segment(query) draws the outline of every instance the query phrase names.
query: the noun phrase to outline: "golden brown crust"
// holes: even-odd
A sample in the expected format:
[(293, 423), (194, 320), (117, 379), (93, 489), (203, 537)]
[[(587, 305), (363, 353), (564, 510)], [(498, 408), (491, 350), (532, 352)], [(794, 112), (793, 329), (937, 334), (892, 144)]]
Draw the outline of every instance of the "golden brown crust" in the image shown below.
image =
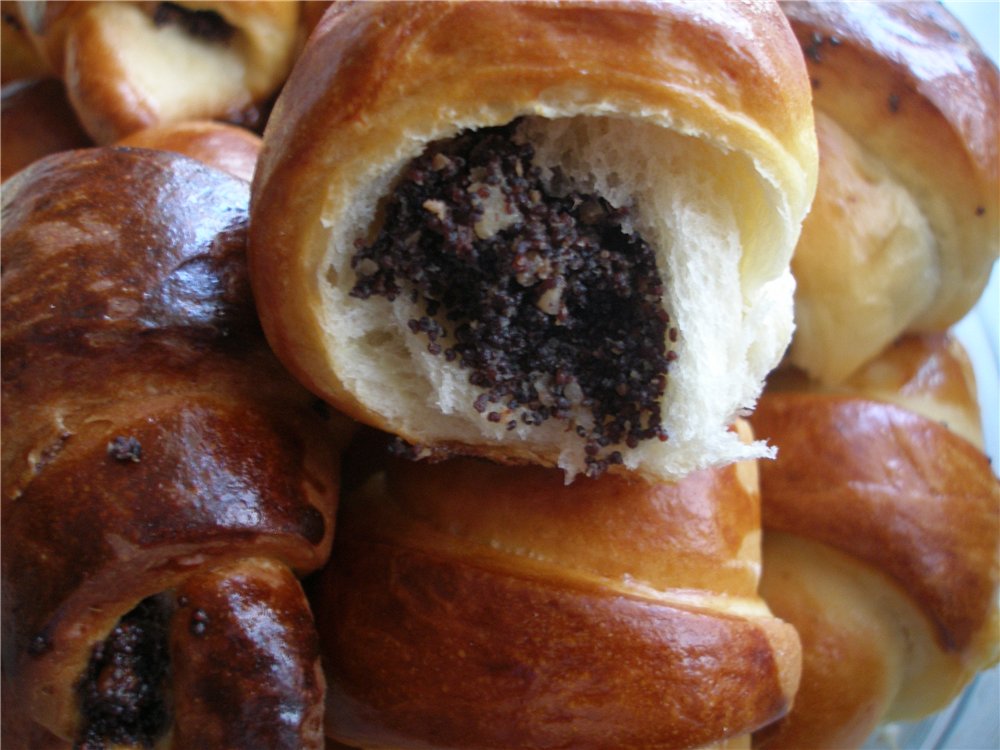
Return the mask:
[[(996, 196), (998, 174), (997, 149), (997, 70), (981, 47), (948, 11), (935, 2), (823, 3), (793, 1), (781, 3), (806, 56), (813, 82), (816, 107), (828, 111), (853, 131), (874, 135), (880, 145), (895, 142), (899, 152), (926, 165), (937, 165), (929, 171), (944, 184), (961, 184), (958, 175), (944, 182), (946, 170), (939, 157), (940, 149), (954, 145), (967, 156), (957, 162), (962, 165), (962, 175), (972, 177), (964, 192), (965, 216), (973, 216), (977, 207), (996, 212), (996, 205), (984, 205), (970, 196)], [(869, 78), (854, 77), (852, 73), (868, 70)], [(893, 136), (901, 132), (909, 134), (902, 142)], [(921, 153), (922, 145), (937, 146)]]
[[(561, 474), (537, 467), (510, 467), (482, 461), (453, 460), (431, 465), (401, 462), (393, 466), (388, 491), (408, 515), (437, 530), (505, 551), (530, 550), (534, 559), (560, 561), (560, 566), (613, 579), (629, 578), (657, 588), (697, 589), (735, 596), (755, 596), (758, 575), (755, 538), (748, 540), (748, 531), (760, 527), (756, 471), (753, 464), (737, 465), (727, 470), (695, 472), (679, 484), (650, 485), (633, 477), (612, 475), (599, 482), (583, 482), (568, 491)], [(488, 513), (477, 506), (484, 502), (490, 505)]]
[(40, 158), (51, 153), (91, 146), (93, 142), (80, 126), (66, 96), (62, 83), (58, 79), (48, 78), (21, 81), (5, 85), (0, 93), (0, 180), (4, 180)]
[[(855, 373), (845, 384), (844, 389), (870, 398), (905, 403), (907, 399), (919, 399), (920, 406), (914, 406), (913, 410), (931, 418), (935, 417), (934, 408), (946, 403), (955, 412), (964, 412), (968, 421), (980, 422), (974, 369), (967, 353), (953, 332), (944, 333), (905, 336), (898, 339), (881, 353), (877, 361)], [(961, 434), (971, 442), (976, 443), (975, 435)], [(955, 432), (954, 425), (949, 422), (944, 422)]]
[[(313, 408), (314, 399), (287, 376), (268, 351), (254, 317), (244, 266), (247, 183), (179, 155), (136, 149), (91, 149), (48, 156), (5, 184), (3, 214), (3, 607), (4, 689), (17, 695), (17, 711), (66, 740), (78, 739), (82, 721), (74, 692), (95, 644), (103, 640), (122, 616), (147, 597), (180, 587), (193, 574), (254, 556), (303, 574), (322, 565), (331, 544), (337, 488), (337, 439)], [(277, 642), (303, 658), (286, 662), (290, 670), (314, 671), (316, 656)], [(309, 617), (304, 599), (285, 593), (289, 618)], [(322, 690), (301, 696), (315, 706)]]
[(974, 636), (991, 622), (994, 604), (991, 596), (997, 587), (996, 546), (1000, 533), (996, 511), (998, 485), (987, 458), (976, 448), (937, 423), (893, 405), (843, 397), (788, 393), (763, 397), (753, 418), (756, 431), (771, 436), (779, 447), (779, 458), (760, 469), (766, 500), (762, 508), (765, 528), (798, 534), (840, 549), (885, 572), (916, 599), (935, 623), (942, 649), (960, 650), (969, 646)]
[(184, 154), (249, 182), (252, 178), (261, 146), (261, 137), (245, 128), (216, 121), (198, 120), (142, 129), (123, 138), (115, 145), (163, 150)]
[(848, 395), (896, 404), (945, 425), (952, 431), (982, 450), (984, 441), (975, 375), (968, 355), (956, 337), (950, 332), (902, 336), (883, 350), (878, 357), (854, 372), (851, 377), (839, 384), (820, 384), (795, 367), (784, 367), (773, 372), (768, 381), (768, 391), (802, 391)]
[(997, 640), (1000, 525), (997, 515), (1000, 482), (977, 444), (979, 413), (968, 358), (955, 339), (944, 334), (905, 337), (838, 387), (823, 386), (790, 369), (777, 374), (751, 418), (756, 432), (775, 441), (779, 458), (761, 467), (764, 532), (764, 574), (760, 591), (776, 614), (796, 626), (803, 643), (803, 675), (795, 706), (787, 718), (755, 737), (755, 745), (768, 748), (857, 747), (881, 722), (919, 718), (946, 706), (978, 672), (996, 661), (1000, 648)]
[(347, 543), (343, 551), (350, 561), (335, 560), (342, 595), (328, 605), (344, 612), (318, 611), (336, 619), (336, 629), (325, 631), (327, 651), (335, 661), (327, 719), (335, 735), (355, 744), (406, 747), (414, 741), (440, 747), (541, 748), (568, 741), (579, 747), (683, 748), (697, 746), (755, 728), (787, 710), (787, 698), (782, 695), (767, 625), (629, 598), (610, 592), (577, 591), (542, 580), (514, 577), (406, 551), (373, 548)]
[[(784, 712), (798, 682), (797, 640), (793, 630), (771, 616), (756, 597), (756, 484), (733, 465), (710, 476), (692, 477), (690, 496), (684, 486), (663, 488), (612, 476), (565, 485), (558, 470), (500, 467), (476, 460), (457, 459), (439, 464), (391, 464), (384, 490), (377, 480), (343, 506), (332, 560), (318, 583), (313, 596), (329, 673), (328, 734), (347, 745), (382, 747), (538, 748), (551, 746), (661, 748), (697, 747), (747, 732)], [(684, 533), (689, 524), (708, 533)]]
[[(696, 111), (707, 120), (698, 124), (706, 128), (727, 119), (721, 110), (744, 113), (806, 163), (812, 143), (802, 131), (809, 105), (802, 92), (798, 53), (791, 49), (780, 14), (765, 4), (756, 10), (708, 10), (697, 3), (681, 3), (667, 9), (654, 3), (604, 2), (600, 8), (567, 2), (558, 7), (524, 3), (455, 3), (429, 4), (343, 2), (323, 19), (297, 66), (292, 92), (285, 97), (269, 138), (268, 152), (318, 157), (328, 165), (349, 152), (362, 151), (358, 161), (391, 147), (398, 132), (440, 130), (438, 107), (444, 107), (462, 122), (470, 111), (481, 111), (479, 126), (502, 124), (560, 99), (557, 90), (540, 97), (539, 93), (562, 85), (588, 92), (595, 104), (658, 107), (679, 117)], [(341, 152), (329, 150), (337, 141), (314, 134), (341, 129), (360, 131), (361, 142), (340, 144)], [(302, 173), (305, 165), (273, 156), (261, 185), (272, 181), (270, 168)], [(305, 170), (316, 181), (322, 176)]]
[[(998, 151), (1000, 80), (997, 68), (959, 22), (937, 2), (808, 2), (792, 1), (782, 4), (802, 47), (812, 81), (818, 123), (831, 122), (821, 130), (821, 175), (813, 212), (807, 220), (793, 267), (804, 293), (817, 298), (807, 311), (797, 310), (798, 318), (811, 324), (796, 335), (819, 337), (815, 342), (802, 342), (792, 355), (815, 376), (834, 381), (848, 374), (858, 363), (823, 362), (827, 338), (843, 339), (840, 348), (848, 358), (860, 346), (866, 360), (903, 332), (941, 331), (959, 320), (980, 297), (998, 253), (996, 237), (1000, 231), (1000, 157)], [(881, 182), (895, 184), (895, 198), (874, 195)], [(851, 264), (849, 277), (830, 263), (833, 258)], [(852, 317), (852, 308), (867, 310), (868, 319)], [(834, 135), (841, 130), (851, 142), (847, 147)], [(894, 287), (896, 276), (908, 280)]]
[(765, 566), (760, 589), (775, 615), (794, 624), (803, 648), (803, 675), (792, 711), (780, 721), (754, 734), (753, 747), (763, 749), (770, 748), (843, 750), (863, 746), (898, 692), (905, 671), (902, 661), (919, 659), (914, 652), (906, 653), (905, 637), (896, 624), (886, 616), (884, 603), (870, 593), (878, 590), (883, 598), (891, 600), (892, 592), (881, 589), (876, 575), (855, 560), (832, 549), (776, 532), (767, 532), (764, 542)]

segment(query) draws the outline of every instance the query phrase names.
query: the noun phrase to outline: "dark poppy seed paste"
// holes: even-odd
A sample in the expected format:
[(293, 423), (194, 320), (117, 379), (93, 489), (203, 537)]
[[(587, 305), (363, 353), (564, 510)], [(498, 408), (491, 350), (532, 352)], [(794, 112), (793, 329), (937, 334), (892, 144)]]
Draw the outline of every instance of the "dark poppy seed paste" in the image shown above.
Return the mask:
[(412, 333), (426, 337), (428, 350), (469, 370), (469, 382), (483, 390), (472, 406), (489, 420), (514, 429), (519, 422), (534, 426), (550, 419), (565, 419), (584, 441), (589, 473), (596, 475), (623, 459), (614, 446), (634, 447), (647, 438), (667, 439), (660, 422), (660, 402), (665, 389), (667, 366), (675, 356), (666, 343), (678, 336), (662, 306), (663, 287), (651, 248), (642, 238), (623, 229), (628, 209), (613, 207), (600, 196), (570, 190), (558, 193), (544, 185), (540, 168), (533, 165), (534, 147), (514, 140), (516, 124), (467, 132), (435, 144), (409, 165), (386, 207), (384, 221), (374, 242), (357, 241), (352, 266), (358, 276), (352, 295), (364, 299), (376, 294), (392, 300), (402, 294), (421, 304), (425, 314), (408, 322)]
[(207, 10), (193, 10), (177, 3), (169, 2), (161, 2), (155, 6), (153, 13), (153, 23), (158, 28), (170, 25), (177, 25), (185, 32), (198, 39), (208, 42), (229, 42), (234, 34), (234, 29), (218, 12)]
[(77, 688), (82, 721), (82, 731), (74, 746), (76, 750), (102, 750), (107, 747), (122, 745), (152, 748), (167, 729), (168, 713), (163, 686), (169, 667), (167, 636), (169, 605), (156, 596), (143, 601), (123, 617), (105, 640), (95, 646), (83, 677)]

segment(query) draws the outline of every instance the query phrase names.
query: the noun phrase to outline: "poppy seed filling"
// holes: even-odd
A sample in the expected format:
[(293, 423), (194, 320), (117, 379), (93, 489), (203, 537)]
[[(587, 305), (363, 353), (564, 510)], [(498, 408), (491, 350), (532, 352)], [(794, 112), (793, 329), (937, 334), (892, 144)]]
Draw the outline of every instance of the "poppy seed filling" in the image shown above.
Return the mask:
[(95, 645), (86, 669), (77, 689), (83, 728), (73, 747), (77, 750), (101, 750), (109, 746), (125, 745), (151, 748), (167, 729), (168, 713), (163, 687), (169, 668), (167, 637), (170, 605), (161, 597), (151, 597), (144, 600), (122, 618), (106, 639)]
[(517, 121), (506, 126), (469, 131), (432, 145), (408, 166), (385, 208), (383, 223), (374, 242), (356, 241), (352, 267), (358, 277), (351, 294), (358, 298), (408, 296), (425, 313), (408, 321), (412, 334), (426, 338), (428, 351), (468, 370), (470, 383), (482, 391), (471, 406), (485, 418), (513, 430), (521, 423), (535, 426), (551, 419), (565, 420), (584, 442), (589, 474), (596, 475), (623, 459), (616, 446), (636, 447), (643, 439), (667, 439), (659, 416), (668, 365), (677, 355), (668, 346), (678, 336), (662, 306), (663, 286), (651, 247), (639, 236), (623, 228), (629, 212), (594, 194), (549, 188), (543, 181), (542, 170), (533, 164), (534, 147), (516, 140)]
[(154, 26), (158, 28), (171, 25), (177, 25), (185, 32), (196, 38), (207, 42), (228, 43), (234, 35), (234, 28), (217, 12), (210, 10), (199, 10), (188, 8), (175, 2), (161, 2), (156, 5), (152, 15)]

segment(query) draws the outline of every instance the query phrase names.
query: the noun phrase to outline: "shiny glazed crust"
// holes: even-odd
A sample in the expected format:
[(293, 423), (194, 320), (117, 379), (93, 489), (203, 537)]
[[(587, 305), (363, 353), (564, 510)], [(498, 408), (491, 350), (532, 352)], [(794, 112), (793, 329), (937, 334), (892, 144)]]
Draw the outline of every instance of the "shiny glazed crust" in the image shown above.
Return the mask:
[[(323, 684), (308, 606), (295, 575), (318, 569), (329, 554), (338, 486), (336, 437), (314, 409), (314, 398), (286, 376), (266, 347), (254, 315), (244, 265), (247, 183), (177, 154), (107, 147), (49, 156), (14, 177), (3, 187), (3, 460), (2, 510), (4, 695), (15, 703), (7, 715), (40, 725), (64, 741), (77, 740), (82, 723), (75, 690), (93, 649), (126, 613), (147, 597), (166, 592), (175, 604), (173, 650), (173, 705), (199, 704), (171, 724), (174, 733), (209, 739), (201, 746), (243, 746), (255, 732), (271, 747), (319, 747)], [(204, 663), (204, 648), (256, 641), (225, 660)], [(197, 609), (207, 613), (208, 627), (192, 639), (189, 619)], [(253, 628), (285, 633), (285, 638), (258, 640)]]
[(1000, 156), (998, 150), (1000, 79), (997, 68), (957, 20), (936, 2), (800, 2), (782, 4), (803, 49), (813, 86), (820, 146), (820, 178), (815, 199), (792, 264), (797, 281), (796, 335), (791, 352), (792, 362), (830, 383), (841, 380), (903, 333), (943, 331), (967, 313), (980, 296), (1000, 251)]
[(196, 120), (142, 129), (122, 139), (115, 145), (163, 150), (186, 155), (249, 182), (253, 176), (262, 143), (260, 137), (246, 128), (215, 121)]
[(840, 387), (832, 390), (787, 375), (766, 391), (752, 419), (756, 431), (771, 438), (779, 448), (778, 460), (761, 468), (764, 530), (764, 574), (760, 591), (777, 615), (795, 625), (803, 640), (803, 682), (789, 717), (763, 733), (755, 744), (767, 748), (856, 747), (883, 721), (918, 718), (945, 707), (980, 670), (992, 665), (999, 655), (997, 596), (1000, 572), (997, 506), (1000, 485), (987, 459), (975, 443), (948, 428), (952, 419), (963, 434), (979, 417), (968, 360), (955, 341), (945, 335), (903, 339)]
[[(743, 302), (731, 319), (708, 315), (699, 275), (678, 259), (668, 275), (696, 277), (689, 288), (702, 290), (702, 299), (676, 303), (681, 352), (668, 384), (666, 417), (679, 423), (667, 444), (626, 455), (626, 466), (652, 474), (682, 475), (694, 467), (751, 453), (726, 432), (734, 413), (757, 395), (760, 381), (790, 336), (788, 258), (814, 187), (815, 149), (809, 93), (799, 52), (777, 8), (762, 4), (615, 3), (592, 4), (450, 3), (345, 3), (336, 5), (316, 29), (271, 116), (252, 197), (251, 275), (266, 333), (279, 356), (304, 383), (345, 412), (435, 453), (454, 451), (575, 468), (581, 450), (556, 437), (505, 436), (467, 409), (442, 414), (429, 365), (389, 326), (370, 335), (384, 351), (376, 352), (353, 327), (352, 303), (344, 299), (355, 277), (348, 264), (356, 239), (370, 234), (380, 198), (391, 189), (402, 167), (432, 141), (453, 136), (463, 129), (501, 125), (526, 116), (542, 127), (591, 123), (607, 142), (633, 150), (629, 171), (659, 151), (660, 138), (676, 147), (685, 181), (701, 168), (686, 165), (685, 147), (708, 158), (725, 200), (757, 207), (738, 218), (743, 245), (739, 262), (689, 247), (690, 254), (707, 265), (702, 278), (739, 278), (723, 297)], [(658, 164), (643, 178), (624, 175), (624, 192), (644, 181), (650, 200), (666, 200), (671, 184)], [(427, 388), (412, 400), (390, 400), (409, 388)], [(664, 267), (671, 265), (665, 242), (656, 252)], [(739, 200), (725, 191), (738, 186)]]
[(559, 471), (538, 467), (505, 467), (475, 459), (455, 459), (438, 464), (420, 462), (391, 465), (388, 474), (345, 503), (331, 562), (313, 593), (330, 685), (327, 714), (328, 736), (353, 747), (536, 748), (559, 746), (586, 748), (683, 748), (731, 740), (786, 712), (798, 681), (798, 641), (793, 629), (772, 617), (755, 592), (760, 562), (756, 472), (743, 464), (694, 474), (679, 485), (654, 485), (612, 475), (565, 484)]

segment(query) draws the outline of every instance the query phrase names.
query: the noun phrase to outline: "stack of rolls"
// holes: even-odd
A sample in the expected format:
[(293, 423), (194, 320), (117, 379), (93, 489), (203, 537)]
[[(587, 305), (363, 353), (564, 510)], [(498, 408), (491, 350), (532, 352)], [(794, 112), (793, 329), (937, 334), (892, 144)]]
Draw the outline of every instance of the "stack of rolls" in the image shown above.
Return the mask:
[(754, 737), (760, 748), (859, 748), (879, 725), (924, 717), (947, 706), (979, 671), (995, 665), (1000, 655), (998, 596), (1000, 533), (1000, 484), (984, 452), (976, 383), (966, 353), (948, 331), (978, 300), (1000, 249), (998, 225), (998, 72), (963, 27), (937, 3), (787, 3), (783, 7), (801, 44), (813, 84), (820, 149), (820, 174), (816, 198), (794, 257), (797, 329), (786, 365), (773, 374), (752, 418), (755, 431), (778, 446), (778, 458), (761, 467), (764, 534), (763, 595), (775, 612), (795, 626), (803, 642), (802, 682), (791, 714)]
[(879, 725), (940, 710), (999, 655), (1000, 483), (985, 456), (970, 362), (949, 330), (979, 297), (998, 252), (998, 69), (938, 3), (625, 1), (617, 2), (3, 2), (3, 234), (2, 741), (14, 748), (379, 748), (385, 750), (859, 748)]
[(798, 682), (799, 644), (795, 632), (771, 614), (758, 594), (760, 538), (757, 460), (768, 452), (739, 419), (786, 348), (792, 330), (789, 258), (814, 189), (817, 160), (808, 82), (800, 52), (777, 4), (337, 3), (317, 27), (272, 112), (253, 185), (250, 248), (251, 278), (264, 329), (277, 355), (303, 384), (389, 442), (393, 459), (359, 462), (342, 506), (331, 560), (311, 587), (329, 683), (327, 736), (339, 745), (387, 748), (622, 748), (747, 747), (752, 732), (787, 713)]

